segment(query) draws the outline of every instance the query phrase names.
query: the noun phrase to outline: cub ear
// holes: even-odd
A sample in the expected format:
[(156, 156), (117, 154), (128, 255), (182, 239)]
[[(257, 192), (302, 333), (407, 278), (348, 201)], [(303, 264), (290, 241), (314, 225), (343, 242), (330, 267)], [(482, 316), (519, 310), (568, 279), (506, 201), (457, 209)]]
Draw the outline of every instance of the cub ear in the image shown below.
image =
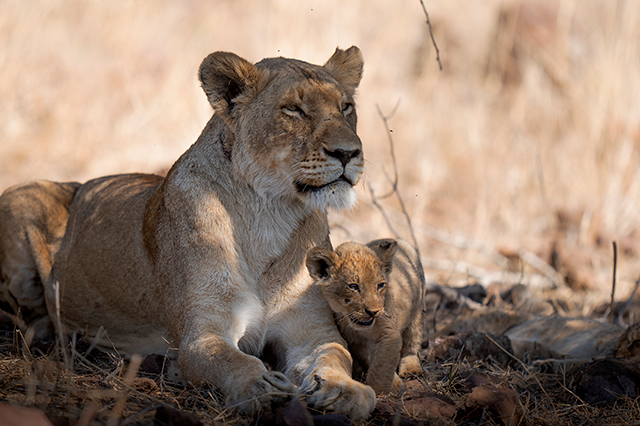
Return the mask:
[(199, 79), (210, 103), (216, 113), (220, 114), (224, 117), (230, 114), (234, 106), (234, 100), (240, 95), (252, 89), (258, 91), (261, 78), (261, 73), (253, 64), (233, 53), (227, 52), (214, 52), (205, 58), (199, 68)]
[(328, 277), (330, 269), (334, 266), (338, 258), (335, 253), (325, 248), (317, 246), (309, 250), (306, 257), (306, 266), (312, 278), (319, 280)]
[(352, 46), (346, 50), (336, 49), (334, 53), (328, 61), (324, 64), (324, 68), (338, 81), (352, 97), (361, 80), (363, 71), (363, 58), (360, 49), (356, 46)]
[(374, 252), (381, 262), (383, 266), (383, 270), (385, 274), (389, 274), (391, 272), (392, 268), (393, 259), (397, 249), (397, 241), (393, 239), (380, 239), (369, 242), (367, 245)]

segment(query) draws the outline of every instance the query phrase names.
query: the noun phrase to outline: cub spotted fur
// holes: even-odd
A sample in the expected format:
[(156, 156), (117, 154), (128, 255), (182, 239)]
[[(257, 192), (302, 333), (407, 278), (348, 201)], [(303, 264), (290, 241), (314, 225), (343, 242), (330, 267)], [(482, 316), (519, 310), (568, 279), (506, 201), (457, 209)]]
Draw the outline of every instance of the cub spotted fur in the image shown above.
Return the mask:
[[(141, 173), (103, 177), (78, 185), (62, 185), (39, 182), (7, 190), (0, 198), (0, 222), (11, 226), (0, 227), (0, 263), (3, 296), (28, 305), (35, 312), (47, 311), (53, 319), (60, 306), (62, 334), (80, 331), (92, 338), (103, 328), (99, 343), (127, 354), (173, 353), (186, 380), (193, 382), (209, 381), (225, 395), (227, 405), (252, 415), (291, 393), (303, 393), (309, 406), (343, 413), (355, 420), (366, 419), (375, 406), (375, 391), (351, 378), (352, 359), (333, 320), (332, 312), (305, 268), (306, 250), (318, 245), (330, 248), (327, 209), (349, 207), (355, 200), (354, 186), (361, 179), (364, 164), (361, 141), (356, 133), (355, 91), (362, 77), (363, 61), (358, 47), (335, 51), (323, 67), (287, 58), (269, 58), (253, 64), (229, 52), (215, 52), (205, 58), (198, 72), (202, 86), (215, 112), (196, 142), (177, 160), (165, 178)], [(274, 353), (273, 370), (268, 370), (259, 358), (267, 346)]]
[(308, 270), (333, 310), (335, 319), (354, 359), (354, 377), (359, 378), (366, 372), (366, 384), (371, 385), (378, 394), (398, 390), (402, 383), (396, 371), (402, 376), (409, 374), (417, 374), (422, 371), (420, 361), (417, 355), (422, 338), (423, 318), (422, 304), (424, 283), (424, 275), (416, 251), (406, 242), (401, 240), (379, 239), (364, 245), (352, 242), (342, 244), (333, 252), (323, 247), (315, 247), (308, 252), (306, 262)]

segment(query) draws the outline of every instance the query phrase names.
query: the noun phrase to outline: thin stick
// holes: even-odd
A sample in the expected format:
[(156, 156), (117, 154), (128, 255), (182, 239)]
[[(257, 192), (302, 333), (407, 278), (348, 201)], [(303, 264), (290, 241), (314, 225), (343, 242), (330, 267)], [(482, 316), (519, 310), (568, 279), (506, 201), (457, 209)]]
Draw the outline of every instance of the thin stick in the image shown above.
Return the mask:
[(617, 260), (617, 244), (614, 240), (612, 243), (613, 247), (613, 263), (612, 286), (611, 294), (610, 309), (610, 316), (612, 323), (615, 317), (613, 302), (614, 304), (614, 299), (616, 283)]
[(441, 72), (443, 68), (439, 57), (439, 50), (435, 41), (428, 13), (425, 6), (423, 2), (423, 0), (420, 0), (420, 2), (426, 17), (426, 21), (429, 31), (433, 46), (434, 46), (436, 53), (436, 59), (438, 63)]

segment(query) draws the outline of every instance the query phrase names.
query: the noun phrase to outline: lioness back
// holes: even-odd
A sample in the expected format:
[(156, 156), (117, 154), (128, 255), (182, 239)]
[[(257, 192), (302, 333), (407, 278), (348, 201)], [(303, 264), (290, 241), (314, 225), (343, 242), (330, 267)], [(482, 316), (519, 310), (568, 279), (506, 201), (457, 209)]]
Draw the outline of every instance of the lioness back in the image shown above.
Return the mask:
[(54, 258), (66, 229), (68, 216), (68, 208), (80, 184), (74, 182), (58, 183), (41, 180), (14, 186), (4, 191), (0, 197), (0, 285), (4, 285), (7, 292), (0, 292), (0, 300), (10, 298), (9, 303), (17, 303), (22, 309), (21, 314), (25, 317), (29, 316), (25, 309), (41, 315), (46, 313), (44, 294), (42, 283), (49, 279)]
[(421, 366), (417, 354), (422, 338), (423, 322), (422, 302), (424, 285), (424, 275), (416, 252), (407, 242), (400, 240), (381, 239), (372, 241), (365, 245), (351, 242), (340, 245), (333, 252), (321, 247), (312, 248), (307, 255), (307, 267), (333, 310), (337, 324), (354, 358), (354, 378), (366, 372), (366, 382), (378, 393), (387, 393), (398, 388), (401, 383), (396, 371), (402, 376), (421, 372)]

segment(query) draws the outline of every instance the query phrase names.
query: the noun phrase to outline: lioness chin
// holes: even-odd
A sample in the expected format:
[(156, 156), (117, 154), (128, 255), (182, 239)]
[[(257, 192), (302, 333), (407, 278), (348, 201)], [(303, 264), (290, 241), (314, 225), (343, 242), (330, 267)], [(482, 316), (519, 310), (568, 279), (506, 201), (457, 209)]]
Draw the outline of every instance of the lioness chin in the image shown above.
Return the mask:
[(416, 250), (403, 240), (381, 239), (372, 241), (365, 245), (352, 242), (342, 244), (333, 252), (324, 247), (314, 247), (307, 254), (307, 268), (333, 310), (336, 322), (354, 358), (354, 377), (360, 379), (366, 372), (366, 382), (379, 394), (400, 390), (402, 383), (400, 376), (420, 373), (422, 369), (417, 353), (422, 340), (423, 320), (422, 304), (424, 289), (424, 274)]
[[(177, 160), (164, 179), (155, 175), (133, 174), (103, 177), (80, 185), (40, 181), (7, 190), (0, 198), (0, 259), (3, 298), (42, 313), (45, 308), (56, 324), (57, 296), (62, 320), (60, 332), (81, 331), (92, 337), (103, 327), (101, 342), (126, 354), (165, 353), (177, 347), (178, 363), (187, 381), (209, 381), (225, 394), (227, 405), (250, 415), (269, 407), (273, 401), (295, 393), (304, 394), (309, 405), (346, 414), (355, 420), (367, 419), (375, 404), (374, 390), (351, 379), (351, 357), (334, 323), (332, 313), (305, 269), (305, 253), (315, 245), (330, 247), (326, 209), (351, 207), (356, 197), (353, 188), (363, 174), (362, 145), (356, 133), (354, 94), (362, 75), (363, 63), (360, 51), (353, 46), (346, 50), (337, 49), (323, 67), (285, 58), (267, 58), (254, 65), (232, 53), (218, 52), (209, 55), (200, 66), (199, 79), (215, 113), (194, 145)], [(259, 357), (267, 345), (275, 350), (274, 372), (267, 369)]]

